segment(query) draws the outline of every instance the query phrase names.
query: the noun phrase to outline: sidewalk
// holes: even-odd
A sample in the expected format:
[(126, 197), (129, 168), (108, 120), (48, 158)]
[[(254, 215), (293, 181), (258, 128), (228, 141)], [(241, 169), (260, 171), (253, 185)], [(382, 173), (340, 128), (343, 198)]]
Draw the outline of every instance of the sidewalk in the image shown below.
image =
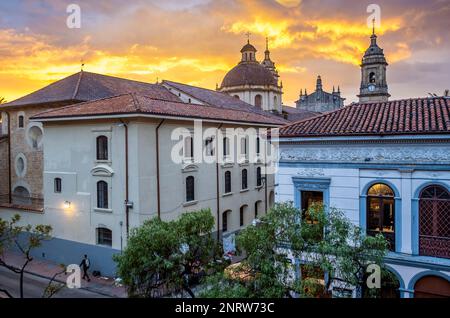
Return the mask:
[[(102, 277), (93, 277), (92, 273), (88, 273), (91, 279), (90, 283), (84, 280), (81, 280), (81, 288), (93, 292), (110, 297), (127, 298), (127, 293), (125, 287), (121, 286), (115, 286), (114, 279)], [(50, 279), (57, 273), (63, 270), (61, 266), (53, 262), (39, 259), (34, 259), (26, 268), (27, 273), (41, 277)], [(20, 267), (24, 264), (24, 257), (19, 253), (8, 251), (3, 254), (5, 262), (9, 265)], [(67, 277), (65, 274), (60, 274), (56, 277), (56, 281), (65, 284)]]

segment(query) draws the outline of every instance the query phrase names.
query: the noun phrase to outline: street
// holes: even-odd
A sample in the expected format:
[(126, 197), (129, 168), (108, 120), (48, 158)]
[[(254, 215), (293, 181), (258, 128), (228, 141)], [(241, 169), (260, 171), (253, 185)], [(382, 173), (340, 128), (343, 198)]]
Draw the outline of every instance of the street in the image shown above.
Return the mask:
[[(24, 298), (41, 298), (44, 290), (48, 284), (49, 280), (29, 274), (24, 274)], [(19, 297), (19, 274), (14, 273), (6, 268), (0, 267), (0, 289), (5, 289), (14, 297)], [(52, 297), (55, 298), (106, 298), (106, 296), (83, 289), (70, 289), (65, 287)], [(0, 297), (6, 297), (1, 292)]]

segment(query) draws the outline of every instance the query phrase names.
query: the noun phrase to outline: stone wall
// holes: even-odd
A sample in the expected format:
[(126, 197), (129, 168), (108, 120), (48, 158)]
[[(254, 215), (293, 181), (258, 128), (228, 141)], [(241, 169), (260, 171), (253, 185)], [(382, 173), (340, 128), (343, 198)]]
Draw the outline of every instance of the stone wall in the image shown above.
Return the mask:
[(8, 200), (8, 175), (9, 171), (8, 166), (9, 168), (8, 155), (8, 140), (7, 136), (4, 136), (0, 137), (0, 203), (5, 202)]
[[(43, 129), (40, 123), (30, 121), (31, 116), (49, 109), (51, 107), (43, 106), (39, 107), (16, 108), (9, 111), (10, 116), (11, 134), (11, 153), (12, 177), (11, 175), (13, 198), (14, 196), (14, 190), (20, 187), (25, 188), (30, 195), (32, 203), (38, 205), (42, 205), (43, 193), (43, 146), (42, 142), (43, 136)], [(19, 116), (24, 116), (24, 121), (23, 128), (19, 127)], [(23, 165), (23, 169), (19, 168)], [(23, 162), (23, 164), (19, 160)]]

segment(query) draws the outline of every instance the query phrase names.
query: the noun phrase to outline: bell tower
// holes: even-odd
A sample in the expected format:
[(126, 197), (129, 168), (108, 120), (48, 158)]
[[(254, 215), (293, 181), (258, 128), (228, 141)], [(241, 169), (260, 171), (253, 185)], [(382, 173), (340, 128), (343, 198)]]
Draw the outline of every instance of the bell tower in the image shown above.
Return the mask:
[(383, 50), (377, 45), (377, 37), (375, 33), (375, 20), (371, 37), (371, 43), (369, 47), (366, 51), (362, 59), (361, 70), (362, 80), (361, 78), (360, 94), (358, 95), (360, 103), (383, 102), (387, 102), (391, 95), (388, 92), (388, 87), (386, 77), (386, 69), (388, 65)]

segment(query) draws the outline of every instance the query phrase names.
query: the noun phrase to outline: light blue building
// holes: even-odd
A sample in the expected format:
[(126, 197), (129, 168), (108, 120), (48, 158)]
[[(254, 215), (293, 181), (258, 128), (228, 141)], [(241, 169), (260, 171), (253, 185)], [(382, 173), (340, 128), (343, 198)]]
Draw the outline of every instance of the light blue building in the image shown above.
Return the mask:
[(305, 210), (314, 202), (321, 202), (327, 207), (334, 207), (344, 211), (350, 220), (365, 230), (367, 235), (382, 233), (390, 243), (390, 252), (386, 259), (386, 264), (397, 277), (397, 295), (405, 298), (437, 296), (450, 297), (450, 98), (443, 97), (402, 100), (379, 103), (353, 104), (342, 109), (286, 126), (280, 133), (280, 159), (277, 180), (276, 202), (293, 201), (298, 208)]

